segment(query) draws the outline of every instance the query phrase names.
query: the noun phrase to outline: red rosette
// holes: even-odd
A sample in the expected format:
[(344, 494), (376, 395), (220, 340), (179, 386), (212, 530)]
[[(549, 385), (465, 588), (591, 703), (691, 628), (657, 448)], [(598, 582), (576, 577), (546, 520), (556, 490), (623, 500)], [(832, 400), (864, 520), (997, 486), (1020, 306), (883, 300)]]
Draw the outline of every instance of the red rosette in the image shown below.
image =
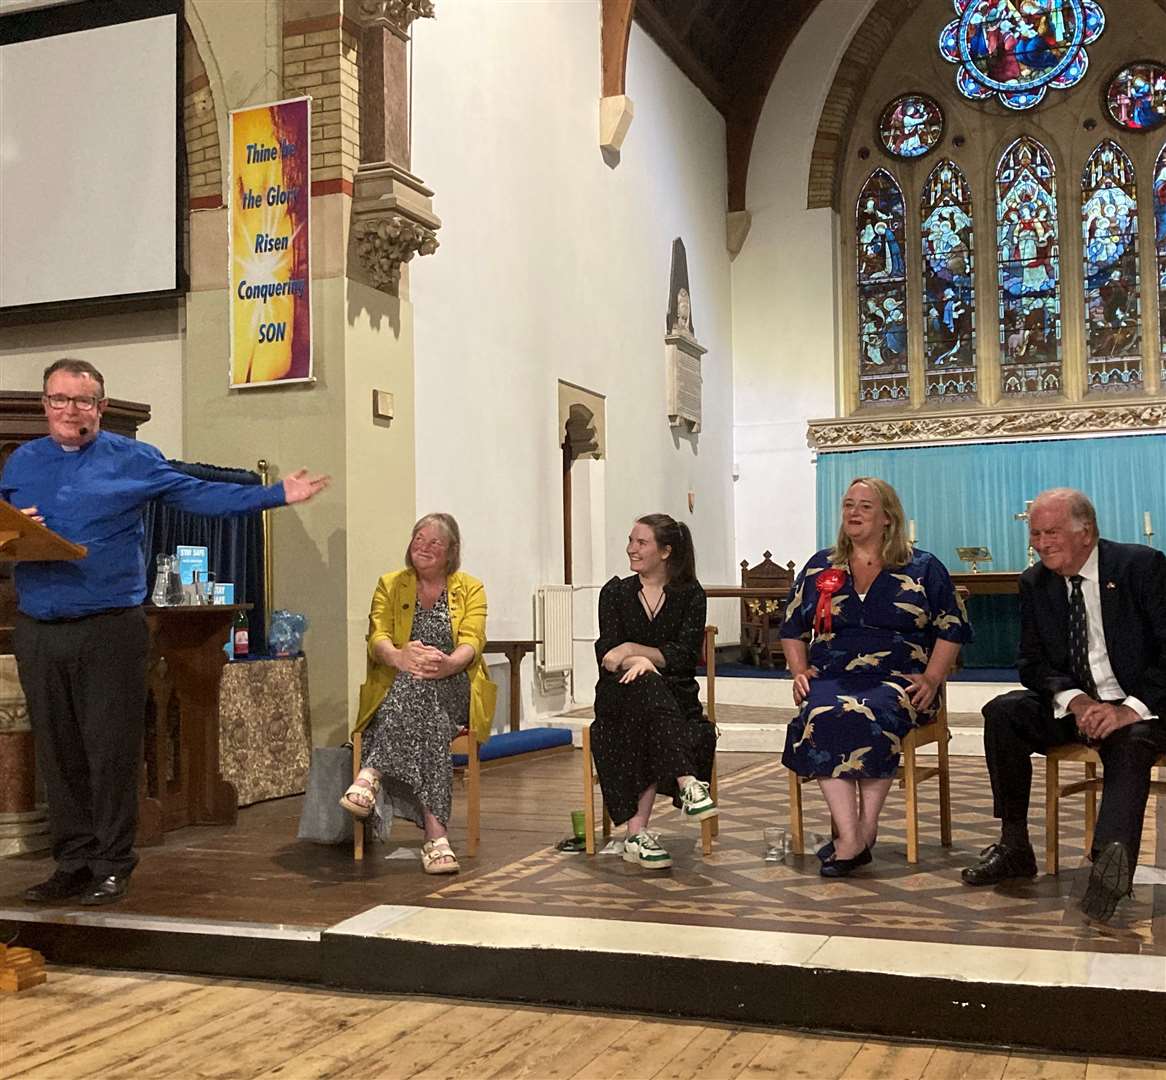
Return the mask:
[(815, 583), (818, 593), (818, 600), (814, 616), (813, 628), (815, 636), (832, 632), (832, 598), (846, 582), (846, 572), (835, 567), (820, 572), (816, 577)]

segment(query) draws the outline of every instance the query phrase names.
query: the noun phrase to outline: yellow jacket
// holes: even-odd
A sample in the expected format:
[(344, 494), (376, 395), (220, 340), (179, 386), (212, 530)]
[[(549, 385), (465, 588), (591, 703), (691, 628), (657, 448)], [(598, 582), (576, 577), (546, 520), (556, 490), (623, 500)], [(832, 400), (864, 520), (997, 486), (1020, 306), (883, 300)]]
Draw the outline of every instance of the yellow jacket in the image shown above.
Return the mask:
[[(379, 579), (371, 604), (367, 642), (367, 674), (360, 693), (356, 731), (363, 730), (391, 687), (396, 671), (375, 660), (373, 649), (377, 642), (388, 639), (399, 649), (409, 641), (417, 595), (417, 578), (414, 571), (406, 569), (385, 574)], [(490, 678), (482, 655), (485, 647), (487, 606), (484, 586), (479, 580), (461, 571), (456, 571), (447, 578), (447, 594), (454, 647), (469, 643), (474, 648), (475, 658), (467, 670), (470, 686), (470, 726), (480, 744), (489, 738), (498, 689)]]

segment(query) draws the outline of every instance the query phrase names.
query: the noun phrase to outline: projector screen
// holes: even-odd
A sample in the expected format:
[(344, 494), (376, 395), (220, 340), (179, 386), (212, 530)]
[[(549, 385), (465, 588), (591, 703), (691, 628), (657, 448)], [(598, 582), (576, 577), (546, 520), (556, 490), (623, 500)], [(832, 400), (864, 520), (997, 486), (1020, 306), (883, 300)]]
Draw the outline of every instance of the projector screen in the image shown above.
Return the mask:
[[(8, 15), (0, 19), (0, 311), (54, 303), (172, 293), (181, 285), (178, 216), (178, 138), (179, 22), (174, 0), (112, 1)], [(84, 23), (128, 16), (129, 20), (87, 27)]]

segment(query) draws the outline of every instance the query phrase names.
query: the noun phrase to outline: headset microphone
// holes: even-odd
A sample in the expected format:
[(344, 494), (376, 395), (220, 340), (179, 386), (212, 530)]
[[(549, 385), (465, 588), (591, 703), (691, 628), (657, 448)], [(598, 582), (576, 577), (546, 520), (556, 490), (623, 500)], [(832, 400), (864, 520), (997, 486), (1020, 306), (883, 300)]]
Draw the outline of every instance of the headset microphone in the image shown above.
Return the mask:
[(79, 434), (83, 437), (87, 437), (90, 433), (90, 429), (87, 427), (81, 427), (79, 430)]

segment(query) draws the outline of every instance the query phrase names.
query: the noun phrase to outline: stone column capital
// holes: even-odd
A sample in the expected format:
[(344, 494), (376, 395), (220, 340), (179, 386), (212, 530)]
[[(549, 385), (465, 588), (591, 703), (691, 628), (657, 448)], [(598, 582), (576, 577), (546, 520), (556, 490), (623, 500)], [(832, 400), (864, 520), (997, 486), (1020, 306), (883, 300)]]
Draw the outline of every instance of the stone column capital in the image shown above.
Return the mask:
[(358, 0), (357, 9), (357, 20), (362, 28), (383, 27), (398, 33), (407, 33), (409, 27), (417, 18), (433, 18), (435, 14), (434, 0)]
[(432, 191), (424, 186), (418, 178), (389, 163), (361, 165), (355, 177), (352, 211), (352, 230), (355, 265), (349, 270), (353, 277), (364, 277), (373, 288), (394, 293), (399, 284), (401, 266), (418, 254), (427, 255), (434, 253), (438, 246), (436, 232), (442, 223), (432, 210)]

